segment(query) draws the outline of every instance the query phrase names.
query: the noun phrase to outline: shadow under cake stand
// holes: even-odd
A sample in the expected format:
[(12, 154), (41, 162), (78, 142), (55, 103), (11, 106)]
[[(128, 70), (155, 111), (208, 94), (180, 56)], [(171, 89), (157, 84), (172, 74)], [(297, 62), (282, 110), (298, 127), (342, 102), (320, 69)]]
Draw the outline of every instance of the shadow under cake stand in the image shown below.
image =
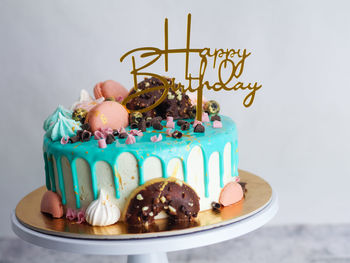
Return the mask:
[(240, 169), (239, 174), (242, 182), (247, 182), (247, 191), (244, 199), (237, 203), (224, 208), (219, 212), (208, 210), (199, 213), (198, 218), (195, 222), (185, 226), (168, 224), (166, 220), (156, 220), (156, 224), (147, 229), (129, 227), (121, 222), (111, 226), (103, 227), (93, 227), (86, 224), (77, 224), (64, 219), (53, 219), (40, 213), (40, 200), (46, 190), (44, 186), (32, 192), (20, 201), (11, 217), (13, 230), (19, 237), (28, 242), (39, 246), (51, 249), (83, 254), (100, 255), (128, 255), (128, 263), (139, 263), (168, 262), (166, 252), (182, 250), (209, 245), (236, 238), (255, 230), (270, 221), (278, 211), (278, 200), (276, 194), (268, 183), (262, 178)]

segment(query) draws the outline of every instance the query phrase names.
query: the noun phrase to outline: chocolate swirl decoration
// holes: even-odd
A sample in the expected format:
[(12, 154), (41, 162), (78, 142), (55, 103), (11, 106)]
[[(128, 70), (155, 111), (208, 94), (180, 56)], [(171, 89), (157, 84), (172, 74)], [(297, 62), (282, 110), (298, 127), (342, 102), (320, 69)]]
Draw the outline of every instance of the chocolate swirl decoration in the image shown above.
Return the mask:
[(195, 191), (188, 185), (179, 179), (173, 178), (156, 178), (139, 187), (133, 191), (126, 203), (123, 217), (125, 222), (131, 225), (135, 225), (150, 224), (154, 221), (154, 217), (164, 210), (168, 215), (170, 220), (175, 221), (191, 221), (197, 216), (200, 209), (199, 198)]

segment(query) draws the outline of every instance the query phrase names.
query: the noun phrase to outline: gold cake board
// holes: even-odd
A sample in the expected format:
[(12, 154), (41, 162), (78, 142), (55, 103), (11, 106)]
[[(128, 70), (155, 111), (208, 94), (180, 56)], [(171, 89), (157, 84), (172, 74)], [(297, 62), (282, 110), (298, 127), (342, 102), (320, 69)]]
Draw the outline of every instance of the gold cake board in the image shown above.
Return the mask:
[(153, 224), (146, 228), (142, 227), (129, 226), (121, 222), (106, 227), (91, 226), (85, 223), (81, 224), (64, 219), (54, 219), (40, 212), (40, 205), (42, 196), (46, 190), (45, 186), (38, 188), (23, 198), (18, 204), (15, 211), (17, 219), (24, 225), (33, 230), (47, 234), (66, 237), (89, 239), (133, 239), (179, 235), (192, 233), (230, 224), (248, 217), (260, 211), (270, 203), (272, 195), (272, 188), (267, 182), (258, 176), (243, 170), (239, 170), (239, 174), (241, 181), (247, 183), (246, 188), (245, 198), (239, 202), (227, 207), (222, 208), (220, 212), (215, 212), (211, 210), (203, 211), (199, 213), (197, 218), (194, 222), (190, 222), (175, 224), (169, 224), (167, 219), (159, 219)]

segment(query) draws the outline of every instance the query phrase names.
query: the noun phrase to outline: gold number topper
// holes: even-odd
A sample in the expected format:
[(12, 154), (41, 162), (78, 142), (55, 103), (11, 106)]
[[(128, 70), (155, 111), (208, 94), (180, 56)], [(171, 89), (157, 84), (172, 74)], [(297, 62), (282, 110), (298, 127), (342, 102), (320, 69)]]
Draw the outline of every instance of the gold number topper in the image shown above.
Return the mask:
[[(229, 49), (215, 49), (212, 53), (210, 48), (194, 49), (190, 47), (191, 14), (188, 14), (187, 27), (187, 33), (186, 48), (178, 49), (168, 49), (168, 18), (165, 19), (164, 30), (164, 49), (160, 49), (155, 47), (145, 47), (134, 49), (124, 54), (120, 59), (121, 63), (128, 56), (136, 52), (142, 52), (139, 58), (145, 58), (150, 57), (154, 59), (136, 68), (135, 56), (131, 56), (132, 62), (132, 71), (130, 72), (133, 76), (135, 93), (129, 96), (123, 100), (122, 104), (126, 106), (126, 103), (134, 98), (146, 93), (156, 90), (163, 90), (162, 96), (151, 106), (138, 110), (140, 112), (146, 112), (158, 106), (166, 97), (170, 88), (175, 91), (180, 89), (183, 92), (197, 92), (196, 120), (202, 120), (202, 100), (204, 86), (209, 90), (219, 91), (223, 89), (228, 91), (233, 90), (243, 90), (247, 89), (250, 91), (245, 97), (242, 104), (246, 107), (251, 106), (254, 100), (256, 91), (263, 87), (256, 82), (254, 84), (250, 83), (246, 85), (242, 82), (238, 81), (229, 87), (227, 86), (234, 78), (237, 79), (242, 75), (246, 58), (251, 54), (245, 49), (241, 50)], [(186, 87), (180, 83), (176, 86), (174, 77), (170, 85), (166, 77), (152, 73), (142, 71), (156, 62), (164, 55), (164, 61), (165, 71), (168, 72), (168, 54), (186, 54), (185, 75), (185, 79), (188, 80), (188, 86)], [(216, 65), (217, 58), (223, 58), (218, 67), (218, 81), (210, 86), (209, 81), (204, 80), (204, 77), (208, 61), (208, 57), (213, 59), (213, 69)], [(155, 87), (144, 90), (137, 90), (137, 76), (146, 76), (158, 78), (164, 85)], [(197, 53), (201, 59), (198, 76), (193, 76), (188, 71), (190, 53)], [(223, 67), (227, 69), (227, 64), (231, 64), (232, 70), (227, 79), (223, 79), (222, 72)], [(198, 87), (192, 87), (192, 81), (198, 81)], [(234, 57), (238, 59), (238, 63), (233, 61)]]

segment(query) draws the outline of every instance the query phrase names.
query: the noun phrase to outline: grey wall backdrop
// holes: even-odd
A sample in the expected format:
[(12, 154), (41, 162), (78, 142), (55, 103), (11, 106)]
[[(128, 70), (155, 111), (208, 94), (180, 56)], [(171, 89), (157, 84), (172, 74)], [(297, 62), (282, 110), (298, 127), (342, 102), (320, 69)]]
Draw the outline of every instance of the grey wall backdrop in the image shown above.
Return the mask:
[[(169, 47), (184, 47), (187, 12), (192, 12), (192, 47), (246, 48), (253, 53), (247, 60), (244, 76), (246, 80), (262, 82), (263, 87), (257, 94), (253, 106), (245, 108), (241, 105), (245, 92), (205, 94), (220, 101), (223, 113), (233, 118), (239, 127), (240, 168), (253, 172), (267, 179), (274, 186), (280, 197), (280, 212), (271, 224), (308, 223), (312, 224), (349, 222), (350, 148), (349, 138), (350, 130), (349, 116), (350, 76), (349, 60), (350, 56), (350, 6), (348, 1), (214, 1), (129, 1), (18, 1), (0, 0), (0, 33), (1, 131), (0, 236), (11, 235), (9, 216), (18, 201), (30, 191), (44, 184), (44, 169), (42, 157), (42, 121), (60, 104), (70, 106), (83, 87), (91, 92), (95, 83), (108, 79), (114, 79), (131, 88), (130, 64), (121, 64), (118, 59), (125, 52), (133, 48), (144, 46), (163, 46), (163, 22), (165, 17), (169, 17)], [(183, 76), (184, 65), (180, 61), (172, 60), (171, 72), (176, 76)]]

